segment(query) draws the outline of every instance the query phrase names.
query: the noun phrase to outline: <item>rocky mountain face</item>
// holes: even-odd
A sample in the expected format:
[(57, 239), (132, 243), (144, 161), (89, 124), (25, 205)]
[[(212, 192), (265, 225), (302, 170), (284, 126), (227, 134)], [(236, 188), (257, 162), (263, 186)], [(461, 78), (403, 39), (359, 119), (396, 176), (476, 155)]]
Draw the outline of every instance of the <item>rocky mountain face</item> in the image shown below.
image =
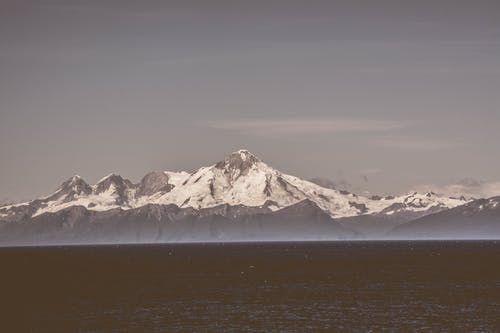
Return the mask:
[(127, 204), (130, 200), (131, 190), (135, 189), (135, 185), (127, 179), (122, 178), (120, 175), (110, 174), (98, 182), (91, 193), (98, 196), (110, 196), (114, 198), (114, 204), (118, 205), (122, 205)]
[(169, 182), (169, 177), (167, 173), (154, 171), (147, 174), (143, 177), (141, 181), (137, 186), (137, 193), (136, 191), (137, 196), (150, 196), (156, 193), (167, 193), (176, 186), (170, 183)]
[[(202, 235), (208, 239), (249, 239), (255, 235), (266, 238), (265, 233), (279, 239), (279, 227), (282, 236), (290, 234), (299, 237), (298, 230), (303, 231), (303, 239), (326, 227), (325, 234), (317, 234), (316, 237), (342, 238), (348, 235), (355, 237), (383, 234), (396, 225), (421, 217), (465, 204), (466, 200), (442, 197), (432, 193), (415, 193), (394, 197), (364, 197), (330, 186), (325, 187), (281, 172), (271, 167), (245, 149), (231, 154), (224, 159), (210, 166), (201, 168), (191, 173), (166, 171), (148, 173), (137, 185), (115, 173), (108, 175), (91, 187), (79, 175), (68, 179), (51, 195), (28, 202), (0, 207), (0, 224), (5, 237), (9, 238), (10, 233), (27, 235), (38, 230), (43, 234), (66, 235), (76, 241), (85, 235), (97, 237), (100, 232), (106, 234), (106, 230), (113, 230), (119, 235), (122, 229), (130, 227), (141, 230), (150, 224), (162, 226), (162, 235), (147, 239), (159, 241), (193, 239)], [(213, 233), (207, 234), (205, 228), (211, 223)], [(126, 240), (138, 241), (143, 238), (134, 238), (129, 235)], [(175, 225), (177, 235), (184, 236), (174, 237), (172, 231)], [(194, 228), (190, 237), (189, 232), (190, 224)], [(381, 225), (373, 230), (373, 225)], [(155, 218), (160, 213), (161, 219)], [(213, 222), (203, 225), (208, 220)], [(60, 229), (57, 233), (53, 228)]]

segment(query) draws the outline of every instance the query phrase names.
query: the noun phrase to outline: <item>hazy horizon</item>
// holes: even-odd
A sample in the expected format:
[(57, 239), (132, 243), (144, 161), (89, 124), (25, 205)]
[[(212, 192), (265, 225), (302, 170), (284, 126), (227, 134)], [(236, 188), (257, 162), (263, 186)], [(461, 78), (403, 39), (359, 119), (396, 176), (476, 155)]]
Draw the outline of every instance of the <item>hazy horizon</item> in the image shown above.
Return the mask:
[(487, 183), (498, 183), (500, 125), (500, 3), (493, 1), (358, 1), (212, 1), (1, 1), (0, 11), (0, 200), (18, 201), (48, 194), (67, 178), (77, 173), (92, 184), (111, 171), (135, 181), (151, 170), (191, 170), (217, 162), (238, 149), (247, 149), (280, 171), (306, 179), (323, 177), (352, 184), (354, 188), (380, 194), (405, 192), (410, 189), (440, 187), (467, 179), (463, 184), (474, 187), (475, 180), (483, 180), (486, 193), (497, 191)]

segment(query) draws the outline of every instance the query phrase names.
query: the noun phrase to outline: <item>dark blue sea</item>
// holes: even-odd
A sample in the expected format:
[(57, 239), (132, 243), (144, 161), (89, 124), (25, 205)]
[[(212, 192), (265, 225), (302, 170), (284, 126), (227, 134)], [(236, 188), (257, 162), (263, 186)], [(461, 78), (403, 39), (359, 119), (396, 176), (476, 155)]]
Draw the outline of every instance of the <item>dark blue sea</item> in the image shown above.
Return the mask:
[(500, 241), (406, 241), (376, 242), (360, 241), (356, 242), (307, 242), (141, 245), (24, 247), (0, 249), (0, 332), (496, 332), (500, 331)]

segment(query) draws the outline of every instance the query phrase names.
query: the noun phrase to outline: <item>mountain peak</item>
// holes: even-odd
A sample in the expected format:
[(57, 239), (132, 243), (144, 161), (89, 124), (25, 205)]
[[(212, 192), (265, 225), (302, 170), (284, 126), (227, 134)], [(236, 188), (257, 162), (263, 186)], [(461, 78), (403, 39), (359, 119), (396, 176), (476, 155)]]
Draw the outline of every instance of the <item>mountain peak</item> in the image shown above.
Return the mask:
[(252, 154), (249, 150), (244, 149), (240, 149), (240, 150), (234, 152), (229, 155), (228, 157), (238, 157), (244, 161), (248, 159), (253, 159), (259, 161), (261, 160), (255, 156), (257, 155)]
[(100, 179), (97, 183), (98, 184), (108, 181), (112, 181), (114, 182), (123, 180), (123, 178), (119, 175), (115, 173), (111, 173), (106, 176)]
[(169, 184), (169, 176), (164, 172), (153, 171), (149, 173), (144, 176), (139, 184), (137, 192), (138, 195), (151, 195), (159, 192), (163, 192), (165, 193), (169, 191), (176, 186)]
[(66, 181), (61, 184), (60, 188), (53, 194), (45, 198), (49, 198), (55, 200), (62, 197), (66, 197), (67, 200), (72, 200), (75, 196), (82, 195), (87, 195), (93, 192), (91, 188), (80, 176), (76, 175), (66, 180)]
[(128, 188), (133, 187), (133, 184), (127, 179), (125, 179), (121, 176), (115, 173), (111, 173), (105, 177), (100, 180), (95, 186), (95, 193), (99, 194), (104, 192), (108, 190), (112, 187), (114, 187), (116, 191), (120, 193), (124, 192)]
[(255, 164), (262, 161), (253, 154), (247, 150), (242, 149), (232, 153), (228, 156), (222, 161), (219, 162), (214, 166), (219, 169), (234, 170), (238, 170), (241, 172), (245, 171), (251, 168)]
[(86, 190), (91, 187), (78, 175), (75, 175), (67, 180), (61, 185), (61, 189), (66, 190), (74, 190), (72, 191), (78, 192)]
[(237, 154), (235, 153), (240, 154), (253, 155), (249, 150), (245, 149), (240, 149), (238, 151), (231, 153), (233, 154)]

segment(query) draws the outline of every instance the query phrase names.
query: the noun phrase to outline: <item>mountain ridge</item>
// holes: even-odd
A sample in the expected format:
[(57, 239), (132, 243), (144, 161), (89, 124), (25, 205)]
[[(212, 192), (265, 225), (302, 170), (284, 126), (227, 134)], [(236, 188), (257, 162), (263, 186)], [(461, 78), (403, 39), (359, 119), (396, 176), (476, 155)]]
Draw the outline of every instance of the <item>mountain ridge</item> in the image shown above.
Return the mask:
[(223, 205), (209, 208), (195, 209), (191, 207), (183, 208), (173, 205), (148, 204), (134, 209), (124, 210), (119, 208), (106, 211), (92, 211), (83, 206), (70, 206), (55, 212), (50, 212), (13, 223), (0, 222), (0, 246), (17, 245), (86, 244), (179, 242), (205, 241), (248, 241), (304, 239), (315, 240), (321, 239), (326, 240), (352, 239), (360, 236), (355, 232), (351, 231), (334, 220), (313, 202), (306, 200), (274, 212), (265, 206), (257, 207)]
[(192, 208), (199, 209), (215, 207), (226, 204), (233, 206), (240, 205), (251, 207), (260, 207), (267, 203), (269, 209), (276, 211), (306, 200), (313, 202), (332, 218), (344, 218), (368, 215), (385, 215), (417, 214), (424, 215), (460, 206), (468, 200), (441, 197), (432, 192), (424, 193), (415, 192), (400, 196), (378, 197), (366, 197), (340, 190), (325, 187), (282, 172), (271, 167), (247, 150), (238, 150), (215, 164), (200, 168), (191, 173), (184, 172), (154, 171), (147, 174), (136, 184), (118, 174), (112, 173), (98, 181), (95, 185), (89, 185), (79, 176), (74, 176), (67, 180), (52, 194), (29, 202), (0, 207), (0, 220), (15, 221), (38, 216), (45, 213), (52, 213), (73, 206), (83, 206), (92, 211), (105, 211), (119, 208), (123, 210), (133, 209), (150, 204), (168, 205), (172, 204), (182, 208)]
[(385, 235), (386, 238), (397, 239), (440, 239), (444, 238), (467, 239), (473, 238), (480, 239), (496, 238), (500, 236), (500, 196), (474, 200), (463, 205), (433, 214), (427, 215), (404, 223), (397, 226)]

